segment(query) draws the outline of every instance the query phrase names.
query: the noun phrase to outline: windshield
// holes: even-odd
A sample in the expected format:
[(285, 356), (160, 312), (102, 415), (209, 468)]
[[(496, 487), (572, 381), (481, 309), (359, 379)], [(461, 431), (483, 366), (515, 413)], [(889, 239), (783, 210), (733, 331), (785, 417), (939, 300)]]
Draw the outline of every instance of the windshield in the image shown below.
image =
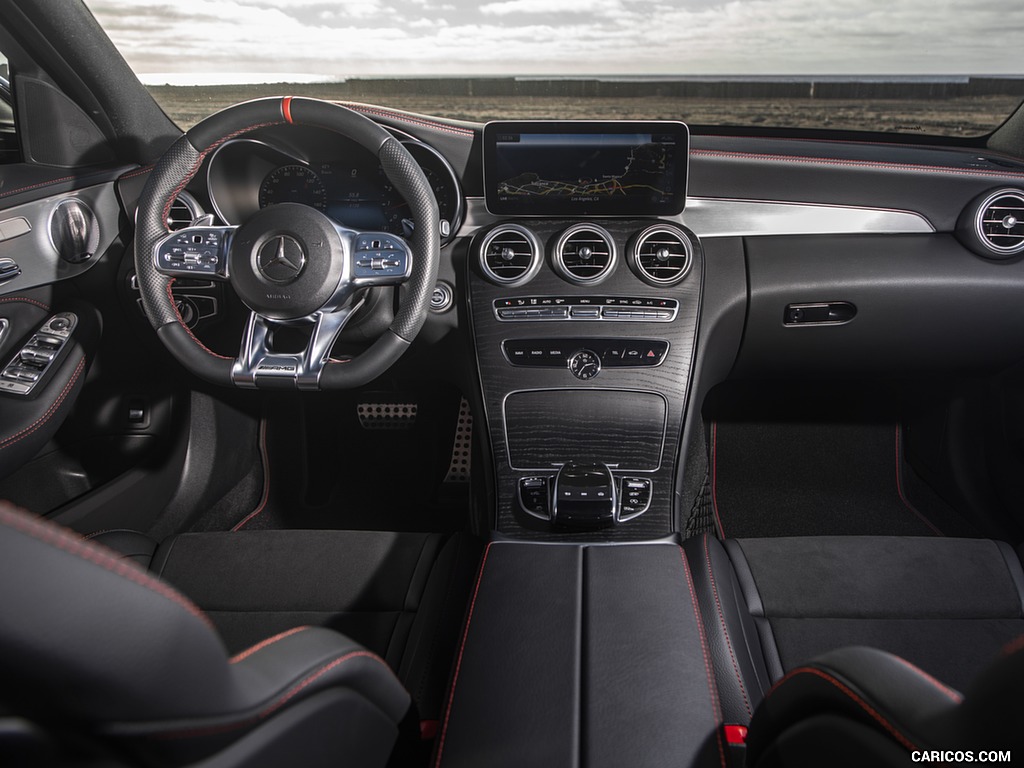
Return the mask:
[(184, 129), (221, 107), (249, 98), (286, 93), (344, 101), (362, 101), (439, 116), (484, 122), (491, 119), (574, 118), (679, 119), (694, 125), (800, 128), (959, 136), (985, 135), (1003, 122), (1024, 98), (1024, 14), (1009, 12), (1005, 3), (986, 0), (950, 3), (927, 0), (858, 0), (813, 6), (802, 0), (501, 0), (481, 4), (470, 0), (187, 0), (172, 4), (154, 0), (87, 0), (87, 5), (166, 112)]

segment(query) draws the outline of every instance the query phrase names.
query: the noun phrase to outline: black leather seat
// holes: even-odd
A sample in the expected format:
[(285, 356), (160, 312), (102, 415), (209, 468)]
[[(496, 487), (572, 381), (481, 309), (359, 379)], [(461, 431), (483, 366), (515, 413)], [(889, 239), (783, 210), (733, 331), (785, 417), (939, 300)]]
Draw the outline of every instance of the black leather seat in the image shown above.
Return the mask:
[[(835, 768), (859, 768), (866, 766), (897, 768), (915, 763), (948, 764), (979, 761), (1009, 763), (1024, 750), (1024, 643), (1011, 644), (968, 688), (964, 696), (899, 657), (876, 649), (855, 646), (830, 652), (788, 673), (768, 694), (754, 714), (747, 741), (746, 764), (752, 768), (810, 768), (826, 764)], [(972, 759), (957, 759), (970, 752)]]
[[(750, 759), (768, 765), (815, 765), (828, 753), (829, 764), (882, 764), (896, 754), (905, 766), (907, 744), (939, 749), (945, 745), (978, 743), (978, 733), (997, 733), (978, 726), (973, 711), (999, 712), (1006, 702), (1019, 709), (1024, 698), (1024, 669), (1018, 653), (983, 674), (987, 664), (1024, 633), (1024, 572), (1015, 551), (1005, 543), (986, 540), (897, 537), (808, 537), (717, 541), (708, 535), (685, 542), (720, 696), (724, 724), (750, 725)], [(870, 751), (850, 746), (851, 763), (834, 756), (829, 739), (847, 739)], [(973, 691), (961, 707), (955, 688)], [(856, 724), (835, 721), (853, 713)]]
[(209, 618), (180, 592), (104, 547), (86, 541), (63, 529), (2, 503), (0, 511), (0, 717), (0, 763), (13, 764), (40, 745), (106, 759), (105, 764), (179, 766), (209, 759), (214, 766), (336, 765), (341, 755), (348, 765), (382, 765), (387, 761), (411, 698), (384, 660), (341, 634), (321, 627), (294, 628), (230, 657)]

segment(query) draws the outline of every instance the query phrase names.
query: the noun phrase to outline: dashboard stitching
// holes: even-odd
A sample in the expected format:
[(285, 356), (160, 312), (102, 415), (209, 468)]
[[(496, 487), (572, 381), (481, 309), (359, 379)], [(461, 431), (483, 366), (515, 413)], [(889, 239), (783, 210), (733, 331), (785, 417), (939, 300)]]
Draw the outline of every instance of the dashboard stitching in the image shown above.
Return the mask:
[(120, 181), (129, 179), (152, 172), (155, 166), (151, 164), (125, 173), (120, 176), (118, 180)]
[(959, 169), (947, 166), (929, 166), (913, 164), (885, 163), (881, 162), (831, 159), (809, 156), (787, 155), (783, 156), (758, 153), (731, 152), (715, 150), (692, 150), (690, 154), (703, 156), (779, 162), (791, 162), (809, 164), (862, 167), (872, 169), (923, 172), (985, 177), (995, 177), (1017, 179), (1024, 182), (1024, 174), (1005, 171), (974, 171)]
[(401, 113), (377, 107), (372, 107), (354, 102), (337, 102), (340, 104), (361, 113), (375, 115), (426, 127), (458, 135), (470, 137), (476, 135), (473, 130), (450, 126), (440, 122), (433, 121), (423, 118), (412, 117)]
[(60, 184), (66, 182), (75, 180), (76, 176), (67, 176), (38, 183), (31, 185), (13, 189), (0, 193), (0, 197), (5, 197), (47, 186)]
[(29, 303), (47, 311), (51, 310), (49, 306), (37, 300), (25, 297), (12, 297), (10, 298), (4, 298), (0, 299), (0, 303), (17, 302)]

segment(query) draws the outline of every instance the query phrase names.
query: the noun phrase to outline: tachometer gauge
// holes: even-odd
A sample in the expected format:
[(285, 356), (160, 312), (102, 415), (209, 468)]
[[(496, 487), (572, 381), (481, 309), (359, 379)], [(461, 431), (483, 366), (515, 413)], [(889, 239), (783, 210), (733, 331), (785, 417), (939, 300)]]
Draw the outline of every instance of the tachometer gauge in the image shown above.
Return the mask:
[(270, 172), (261, 184), (259, 194), (259, 205), (261, 209), (271, 205), (288, 202), (306, 205), (324, 212), (327, 205), (327, 194), (324, 184), (316, 173), (305, 166), (299, 165), (286, 165), (278, 168)]
[[(426, 145), (415, 141), (402, 141), (419, 164), (438, 203), (442, 243), (448, 242), (458, 229), (462, 221), (463, 209), (461, 191), (454, 171), (448, 163), (437, 151)], [(411, 209), (381, 170), (382, 190), (381, 208), (386, 221), (386, 231), (405, 236), (411, 235)]]

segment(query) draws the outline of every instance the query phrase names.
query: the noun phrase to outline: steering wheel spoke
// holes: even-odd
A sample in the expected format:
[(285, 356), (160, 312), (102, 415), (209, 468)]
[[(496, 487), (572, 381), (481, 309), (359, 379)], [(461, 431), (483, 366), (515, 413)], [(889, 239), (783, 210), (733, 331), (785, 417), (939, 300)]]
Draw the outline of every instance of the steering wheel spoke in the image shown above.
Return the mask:
[(302, 351), (285, 353), (272, 350), (275, 326), (286, 327), (256, 313), (251, 313), (242, 341), (239, 355), (232, 368), (232, 379), (237, 386), (243, 388), (269, 388), (315, 390), (320, 388), (320, 376), (329, 359), (330, 352), (337, 337), (364, 302), (361, 298), (349, 306), (329, 312), (325, 311), (317, 312), (307, 323), (312, 325), (308, 342)]
[(157, 241), (153, 249), (153, 260), (157, 272), (169, 276), (201, 276), (215, 280), (228, 280), (228, 256), (232, 238), (237, 227), (221, 226), (191, 226), (171, 233)]

